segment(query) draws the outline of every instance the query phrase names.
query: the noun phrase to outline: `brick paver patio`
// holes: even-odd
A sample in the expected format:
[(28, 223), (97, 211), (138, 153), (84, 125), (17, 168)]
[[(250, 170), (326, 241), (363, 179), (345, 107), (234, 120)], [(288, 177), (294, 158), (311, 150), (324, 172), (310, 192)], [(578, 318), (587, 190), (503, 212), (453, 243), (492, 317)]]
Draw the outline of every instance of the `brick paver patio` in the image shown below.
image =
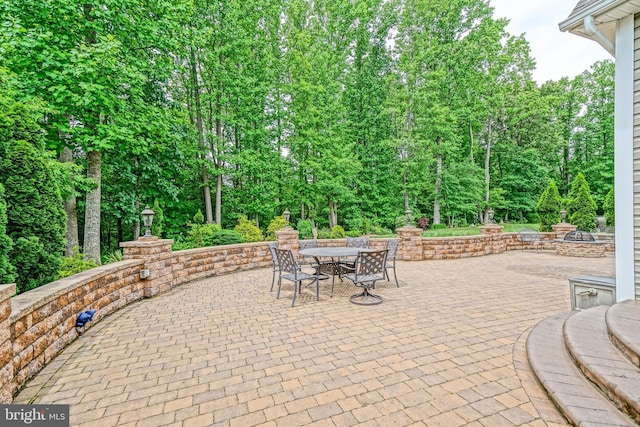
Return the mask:
[(17, 395), (14, 403), (70, 403), (72, 425), (111, 426), (307, 426), (533, 426), (566, 425), (539, 388), (528, 369), (524, 349), (527, 334), (536, 323), (551, 314), (570, 309), (568, 278), (582, 274), (614, 275), (614, 258), (572, 258), (543, 253), (513, 251), (498, 255), (456, 260), (404, 262), (398, 264), (399, 289), (391, 282), (379, 283), (375, 291), (386, 299), (382, 305), (367, 307), (352, 305), (347, 298), (357, 290), (345, 280), (329, 299), (327, 286), (322, 289), (319, 303), (309, 287), (291, 308), (291, 284), (285, 283), (280, 301), (270, 291), (271, 269), (262, 269), (193, 282), (151, 299), (132, 304), (97, 324), (67, 348)]

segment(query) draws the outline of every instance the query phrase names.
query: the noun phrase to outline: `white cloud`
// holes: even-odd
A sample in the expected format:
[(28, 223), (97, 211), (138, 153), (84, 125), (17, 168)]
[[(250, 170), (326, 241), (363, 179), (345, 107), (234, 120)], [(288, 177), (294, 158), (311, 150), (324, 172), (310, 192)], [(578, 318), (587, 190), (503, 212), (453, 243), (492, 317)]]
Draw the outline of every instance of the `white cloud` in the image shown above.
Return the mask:
[(500, 18), (505, 17), (511, 21), (507, 28), (511, 34), (518, 35), (525, 33), (525, 38), (529, 41), (532, 56), (536, 61), (537, 66), (532, 77), (539, 83), (543, 83), (548, 80), (558, 80), (564, 76), (572, 78), (586, 70), (596, 61), (613, 58), (597, 43), (569, 33), (561, 32), (558, 27), (559, 23), (567, 18), (577, 3), (577, 0), (535, 0), (531, 1), (513, 0), (490, 0), (490, 4), (494, 7), (494, 18)]

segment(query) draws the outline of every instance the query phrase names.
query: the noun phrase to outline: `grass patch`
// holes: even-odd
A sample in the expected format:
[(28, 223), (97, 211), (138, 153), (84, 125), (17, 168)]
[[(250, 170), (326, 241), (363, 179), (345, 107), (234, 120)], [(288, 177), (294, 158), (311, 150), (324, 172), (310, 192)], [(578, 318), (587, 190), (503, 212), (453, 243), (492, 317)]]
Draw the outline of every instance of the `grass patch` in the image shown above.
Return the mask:
[[(448, 237), (467, 236), (480, 235), (480, 227), (475, 226), (473, 227), (462, 227), (438, 229), (430, 229), (423, 231), (422, 236), (425, 237)], [(522, 228), (531, 228), (535, 230), (539, 230), (539, 224), (503, 224), (504, 229), (503, 232), (507, 233), (512, 232), (516, 232)]]

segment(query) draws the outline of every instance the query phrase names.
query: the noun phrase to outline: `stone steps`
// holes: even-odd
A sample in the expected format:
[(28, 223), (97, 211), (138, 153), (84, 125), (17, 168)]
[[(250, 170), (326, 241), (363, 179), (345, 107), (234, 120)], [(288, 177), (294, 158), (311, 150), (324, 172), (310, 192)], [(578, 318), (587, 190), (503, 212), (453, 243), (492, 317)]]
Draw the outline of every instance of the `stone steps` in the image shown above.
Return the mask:
[[(640, 367), (634, 360), (638, 361), (640, 313), (640, 305), (632, 302), (611, 307), (601, 306), (578, 312), (570, 311), (547, 318), (534, 327), (527, 340), (527, 355), (533, 372), (551, 399), (570, 424), (577, 426), (638, 426), (640, 419)], [(617, 348), (618, 343), (626, 349), (624, 353)]]
[(640, 367), (640, 301), (628, 300), (611, 307), (607, 312), (606, 317), (607, 327), (612, 341), (625, 355), (634, 365)]

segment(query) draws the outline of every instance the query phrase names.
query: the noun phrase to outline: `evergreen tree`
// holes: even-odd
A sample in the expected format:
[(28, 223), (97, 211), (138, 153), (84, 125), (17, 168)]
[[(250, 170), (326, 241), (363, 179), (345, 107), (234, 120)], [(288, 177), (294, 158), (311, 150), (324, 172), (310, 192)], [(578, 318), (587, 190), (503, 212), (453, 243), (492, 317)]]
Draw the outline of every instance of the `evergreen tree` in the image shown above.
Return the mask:
[(574, 201), (577, 198), (581, 188), (585, 184), (590, 194), (590, 189), (586, 179), (583, 173), (579, 172), (576, 176), (571, 183), (570, 191), (567, 197), (567, 209), (568, 217), (571, 218), (576, 211), (577, 207), (574, 205)]
[(536, 210), (540, 218), (540, 231), (545, 232), (552, 231), (552, 225), (559, 223), (561, 220), (561, 216), (560, 212), (561, 208), (561, 199), (555, 182), (552, 179), (541, 196), (536, 207)]
[(6, 235), (6, 226), (7, 222), (6, 209), (6, 203), (4, 199), (4, 187), (0, 183), (0, 284), (14, 283), (14, 279), (15, 267), (10, 263), (9, 254), (12, 248), (12, 241), (10, 237)]
[(607, 194), (603, 206), (604, 214), (606, 221), (607, 226), (615, 226), (615, 194), (614, 187), (612, 187)]
[(16, 282), (19, 293), (55, 280), (63, 256), (66, 218), (62, 205), (62, 198), (52, 170), (46, 157), (31, 144), (23, 140), (19, 140), (5, 146), (6, 156), (0, 164), (0, 182), (4, 183), (6, 190), (5, 199), (7, 203), (7, 235), (16, 243), (10, 254), (10, 258), (17, 269), (17, 277)]
[(571, 210), (573, 213), (570, 217), (570, 222), (576, 226), (578, 230), (590, 231), (594, 229), (596, 224), (596, 205), (592, 197), (586, 182), (579, 188), (575, 197), (571, 201)]

